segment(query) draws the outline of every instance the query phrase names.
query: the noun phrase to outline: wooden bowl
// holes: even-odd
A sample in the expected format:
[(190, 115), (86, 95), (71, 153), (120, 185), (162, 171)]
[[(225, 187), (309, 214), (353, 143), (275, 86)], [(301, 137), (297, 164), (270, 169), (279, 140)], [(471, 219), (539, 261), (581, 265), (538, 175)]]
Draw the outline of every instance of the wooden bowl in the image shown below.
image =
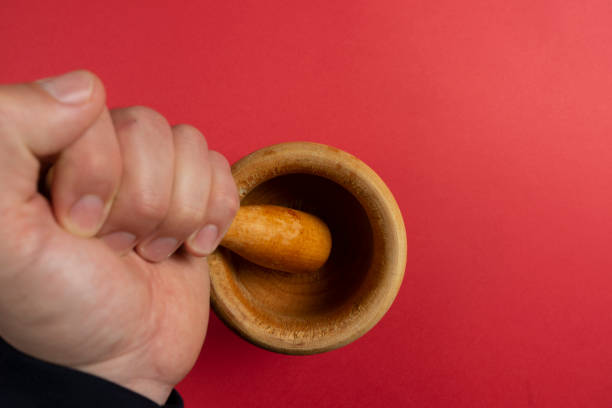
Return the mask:
[(317, 215), (326, 222), (332, 232), (332, 249), (329, 260), (318, 272), (304, 274), (290, 274), (260, 267), (223, 248), (209, 256), (212, 306), (220, 318), (243, 338), (266, 349), (287, 354), (313, 354), (341, 347), (362, 336), (380, 320), (392, 303), (401, 285), (406, 263), (406, 235), (401, 213), (390, 191), (372, 169), (350, 154), (325, 145), (301, 142), (274, 145), (257, 151), (238, 161), (232, 168), (242, 204), (270, 204), (286, 206)]

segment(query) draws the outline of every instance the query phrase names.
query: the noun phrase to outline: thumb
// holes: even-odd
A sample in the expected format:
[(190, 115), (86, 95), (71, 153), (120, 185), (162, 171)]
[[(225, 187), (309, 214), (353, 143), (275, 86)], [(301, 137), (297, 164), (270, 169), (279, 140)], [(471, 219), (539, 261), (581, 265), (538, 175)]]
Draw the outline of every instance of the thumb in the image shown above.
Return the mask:
[(24, 203), (36, 194), (40, 166), (39, 159), (55, 155), (74, 142), (92, 125), (103, 110), (105, 103), (105, 93), (101, 81), (93, 74), (87, 71), (75, 71), (57, 77), (49, 78), (30, 83), (5, 85), (0, 86), (0, 192), (0, 210), (6, 213), (7, 209)]
[[(101, 81), (93, 74), (87, 71), (75, 71), (60, 76), (29, 83), (5, 85), (0, 85), (0, 241), (0, 251), (10, 250), (11, 242), (17, 245), (23, 234), (22, 227), (27, 224), (29, 232), (42, 221), (41, 215), (48, 216), (47, 221), (52, 218), (52, 213), (37, 192), (40, 163), (40, 159), (51, 158), (73, 143), (93, 124), (104, 109), (105, 101), (105, 92)], [(38, 203), (31, 206), (33, 200)]]

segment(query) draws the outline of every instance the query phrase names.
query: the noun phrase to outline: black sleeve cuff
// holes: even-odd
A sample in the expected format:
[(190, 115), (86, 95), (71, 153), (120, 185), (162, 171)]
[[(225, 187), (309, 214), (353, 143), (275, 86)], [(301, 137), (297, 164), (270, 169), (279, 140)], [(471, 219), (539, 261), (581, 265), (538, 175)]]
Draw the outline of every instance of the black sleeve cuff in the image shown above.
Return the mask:
[[(100, 408), (104, 407), (123, 408), (160, 408), (156, 403), (143, 396), (104, 379), (65, 367), (42, 361), (24, 354), (12, 347), (0, 337), (0, 407), (28, 408), (33, 407), (58, 408), (87, 407)], [(183, 402), (179, 394), (174, 389), (163, 408), (183, 408)]]

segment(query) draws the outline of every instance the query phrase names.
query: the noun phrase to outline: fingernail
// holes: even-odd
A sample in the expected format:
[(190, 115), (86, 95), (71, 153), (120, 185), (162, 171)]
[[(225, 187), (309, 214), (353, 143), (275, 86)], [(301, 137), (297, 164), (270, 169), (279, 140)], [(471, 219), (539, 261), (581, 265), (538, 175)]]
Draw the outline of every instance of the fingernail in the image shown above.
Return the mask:
[(212, 253), (216, 248), (218, 244), (219, 235), (217, 226), (212, 224), (208, 224), (201, 229), (195, 236), (191, 242), (192, 247), (197, 251), (204, 255), (208, 255)]
[(158, 238), (148, 244), (141, 247), (139, 252), (147, 259), (154, 262), (158, 262), (163, 260), (167, 258), (175, 251), (178, 246), (178, 242), (177, 239), (170, 237), (165, 237), (163, 238)]
[(80, 198), (71, 208), (68, 213), (69, 223), (72, 230), (79, 235), (86, 236), (93, 236), (98, 230), (104, 214), (104, 203), (98, 196), (89, 194)]
[(37, 81), (40, 86), (55, 99), (62, 103), (69, 104), (80, 104), (86, 102), (91, 97), (94, 82), (91, 74), (86, 71), (75, 71), (57, 77), (47, 78)]
[(131, 249), (135, 241), (135, 235), (127, 232), (118, 231), (106, 235), (101, 238), (113, 251), (121, 253)]

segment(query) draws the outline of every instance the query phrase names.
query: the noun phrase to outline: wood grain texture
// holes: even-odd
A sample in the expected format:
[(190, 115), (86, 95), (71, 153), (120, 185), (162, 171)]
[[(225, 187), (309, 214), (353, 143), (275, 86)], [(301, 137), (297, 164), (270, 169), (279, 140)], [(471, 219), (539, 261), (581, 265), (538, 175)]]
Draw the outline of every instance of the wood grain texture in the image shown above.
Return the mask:
[(315, 272), (291, 274), (259, 266), (224, 248), (219, 249), (209, 257), (212, 305), (222, 320), (240, 335), (252, 343), (273, 351), (289, 354), (311, 354), (327, 351), (348, 344), (367, 332), (381, 319), (391, 305), (402, 282), (406, 260), (406, 234), (400, 211), (390, 191), (372, 169), (350, 154), (325, 145), (302, 142), (295, 142), (271, 146), (257, 151), (237, 162), (231, 169), (238, 187), (242, 205), (275, 205), (297, 209), (315, 215), (324, 221), (331, 231), (333, 246), (328, 262)]
[(331, 234), (325, 223), (320, 218), (291, 208), (269, 205), (248, 205), (241, 206), (234, 220), (222, 241), (221, 245), (231, 250), (245, 259), (263, 267), (291, 273), (303, 273), (314, 272), (321, 268), (328, 258), (332, 247)]

